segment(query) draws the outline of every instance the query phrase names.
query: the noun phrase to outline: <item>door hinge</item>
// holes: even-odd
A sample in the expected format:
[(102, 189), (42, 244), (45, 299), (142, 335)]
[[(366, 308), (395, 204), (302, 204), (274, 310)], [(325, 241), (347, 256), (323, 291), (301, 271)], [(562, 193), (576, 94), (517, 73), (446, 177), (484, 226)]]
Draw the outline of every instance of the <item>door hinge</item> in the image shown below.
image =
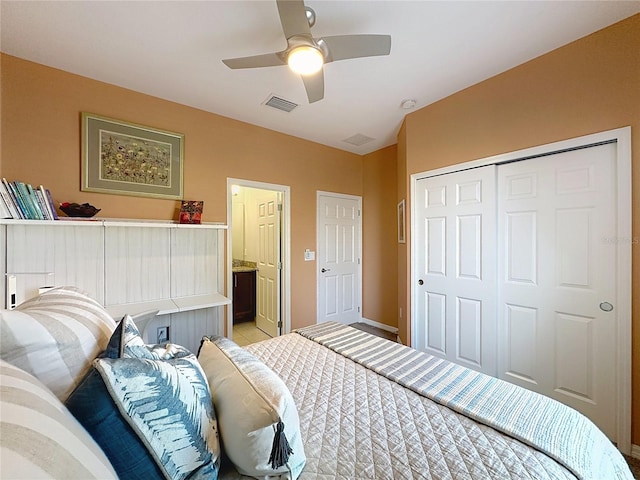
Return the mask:
[(359, 266), (360, 262), (360, 258), (358, 258), (357, 263)]
[(361, 215), (361, 210), (357, 209), (359, 210), (357, 211), (358, 213), (359, 218)]
[(281, 270), (282, 268), (282, 263), (283, 262), (279, 261), (277, 263), (277, 269)]
[(360, 312), (360, 308), (358, 305), (357, 310), (359, 314)]
[(278, 203), (277, 209), (279, 210), (277, 211), (282, 211), (283, 209), (283, 205), (282, 203)]
[(281, 320), (277, 322), (277, 327), (280, 329), (284, 328), (283, 327), (283, 323)]

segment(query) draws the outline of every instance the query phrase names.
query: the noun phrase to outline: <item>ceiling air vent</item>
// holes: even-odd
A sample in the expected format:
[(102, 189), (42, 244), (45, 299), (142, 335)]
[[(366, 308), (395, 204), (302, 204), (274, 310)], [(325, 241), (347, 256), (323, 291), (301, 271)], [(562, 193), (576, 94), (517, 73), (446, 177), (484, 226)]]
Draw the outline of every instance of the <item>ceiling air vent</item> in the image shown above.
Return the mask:
[(343, 142), (345, 142), (351, 144), (355, 146), (360, 146), (374, 140), (375, 139), (362, 134), (356, 134), (352, 136), (343, 140)]
[(289, 101), (279, 97), (272, 95), (268, 99), (265, 103), (265, 105), (272, 107), (276, 109), (281, 110), (286, 112), (290, 112), (298, 106), (298, 104)]

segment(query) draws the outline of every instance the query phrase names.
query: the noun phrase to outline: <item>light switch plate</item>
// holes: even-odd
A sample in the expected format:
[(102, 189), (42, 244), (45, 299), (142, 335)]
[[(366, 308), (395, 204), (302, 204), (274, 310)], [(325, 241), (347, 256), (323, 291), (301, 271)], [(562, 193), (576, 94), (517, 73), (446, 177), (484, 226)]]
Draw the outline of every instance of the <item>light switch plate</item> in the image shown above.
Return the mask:
[(307, 261), (311, 261), (315, 260), (315, 251), (311, 251), (308, 249), (306, 249), (304, 253), (304, 260)]

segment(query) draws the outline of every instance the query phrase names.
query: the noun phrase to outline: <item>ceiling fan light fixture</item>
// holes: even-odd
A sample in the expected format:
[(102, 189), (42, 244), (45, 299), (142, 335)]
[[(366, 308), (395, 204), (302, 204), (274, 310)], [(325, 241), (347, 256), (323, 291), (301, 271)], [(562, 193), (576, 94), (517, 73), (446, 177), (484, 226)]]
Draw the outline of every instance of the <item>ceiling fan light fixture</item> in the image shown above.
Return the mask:
[(302, 45), (294, 48), (287, 56), (287, 62), (291, 70), (301, 75), (311, 75), (318, 72), (322, 67), (324, 62), (324, 58), (322, 53), (319, 49), (309, 45)]

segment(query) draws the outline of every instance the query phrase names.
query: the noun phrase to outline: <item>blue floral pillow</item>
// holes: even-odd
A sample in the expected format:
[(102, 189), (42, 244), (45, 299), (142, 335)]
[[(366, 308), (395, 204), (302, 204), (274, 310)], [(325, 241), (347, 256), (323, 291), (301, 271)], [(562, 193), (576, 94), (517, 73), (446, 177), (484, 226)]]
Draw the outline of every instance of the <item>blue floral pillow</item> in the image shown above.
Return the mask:
[(175, 345), (145, 345), (131, 317), (126, 316), (115, 331), (104, 354), (93, 362), (94, 368), (67, 401), (67, 407), (94, 437), (108, 456), (120, 478), (135, 479), (162, 477), (173, 479), (217, 478), (220, 462), (220, 451), (217, 424), (207, 380), (195, 356), (182, 347)]

